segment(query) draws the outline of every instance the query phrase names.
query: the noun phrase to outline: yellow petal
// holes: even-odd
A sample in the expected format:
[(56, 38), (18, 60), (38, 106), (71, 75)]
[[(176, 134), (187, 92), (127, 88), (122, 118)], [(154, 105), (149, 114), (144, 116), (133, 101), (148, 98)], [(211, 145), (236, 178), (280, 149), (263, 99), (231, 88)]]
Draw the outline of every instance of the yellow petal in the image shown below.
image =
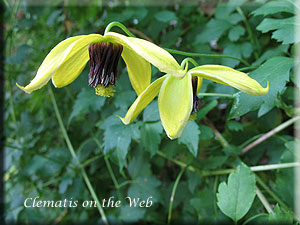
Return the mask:
[(154, 44), (148, 41), (141, 39), (132, 37), (128, 37), (117, 33), (112, 32), (108, 32), (105, 36), (109, 39), (121, 44), (126, 47), (130, 48), (161, 71), (178, 77), (183, 77), (185, 73), (177, 62), (172, 55), (165, 50)]
[(184, 128), (190, 116), (192, 110), (193, 102), (193, 95), (192, 86), (191, 75), (186, 75), (185, 77), (179, 80), (176, 77), (170, 76), (165, 80), (162, 86), (159, 94), (158, 101), (160, 116), (162, 124), (169, 138), (173, 139), (177, 138), (181, 135)]
[(266, 95), (269, 89), (269, 83), (266, 88), (264, 88), (255, 80), (251, 78), (246, 74), (242, 72), (233, 69), (225, 66), (215, 65), (206, 65), (202, 66), (196, 67), (187, 72), (193, 76), (198, 76), (209, 80), (236, 88), (248, 94), (257, 96)]
[(197, 90), (197, 95), (199, 93), (202, 86), (203, 80), (203, 78), (198, 77)]
[(86, 64), (89, 59), (89, 54), (88, 47), (90, 43), (98, 42), (104, 40), (104, 37), (98, 34), (91, 34), (89, 35), (82, 35), (82, 37), (76, 41), (70, 46), (69, 45), (69, 50), (59, 62), (57, 62), (57, 67), (55, 71), (53, 71), (52, 79), (52, 83), (53, 83), (55, 87), (63, 87), (69, 84), (75, 80), (82, 71)]
[(129, 76), (132, 86), (138, 95), (139, 95), (147, 88), (151, 81), (151, 67), (150, 63), (143, 58), (141, 57), (131, 49), (124, 46), (123, 48), (122, 57), (124, 60), (126, 64)]
[(156, 97), (160, 89), (163, 82), (166, 78), (169, 75), (166, 75), (158, 79), (153, 82), (142, 92), (131, 106), (126, 114), (124, 118), (119, 117), (125, 125), (126, 123), (126, 125), (133, 121), (144, 108)]
[[(85, 40), (94, 41), (99, 40), (101, 36), (96, 34), (91, 35), (82, 35), (69, 38), (61, 42), (53, 48), (50, 52), (46, 57), (39, 68), (36, 75), (32, 81), (25, 87), (21, 86), (17, 84), (17, 86), (26, 92), (30, 93), (35, 90), (39, 89), (45, 85), (46, 85), (53, 75), (56, 75), (58, 82), (53, 84), (58, 87), (65, 86), (62, 84), (66, 81), (60, 82), (59, 74), (60, 75), (70, 81), (71, 80), (73, 81), (79, 74), (85, 65), (87, 60), (80, 61), (76, 61), (75, 63), (70, 66), (70, 62), (73, 61), (73, 63), (75, 58), (79, 60), (85, 57), (87, 55), (77, 56), (83, 52), (81, 43), (85, 42)], [(86, 45), (85, 46), (85, 47), (88, 52)]]

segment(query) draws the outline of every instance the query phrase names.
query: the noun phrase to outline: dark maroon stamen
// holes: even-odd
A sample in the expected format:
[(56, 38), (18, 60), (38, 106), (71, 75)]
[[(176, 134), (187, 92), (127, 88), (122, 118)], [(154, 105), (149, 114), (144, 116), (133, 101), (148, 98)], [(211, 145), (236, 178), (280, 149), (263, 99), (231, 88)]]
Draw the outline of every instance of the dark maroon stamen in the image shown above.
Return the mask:
[(89, 68), (90, 66), (89, 75), (89, 85), (95, 88), (99, 85), (106, 87), (110, 85), (115, 85), (118, 76), (117, 65), (123, 49), (123, 45), (109, 43), (105, 42), (101, 42), (99, 43), (95, 43), (89, 44), (89, 53), (90, 59)]
[(201, 102), (197, 95), (198, 79), (197, 77), (193, 77), (192, 80), (193, 96), (193, 107), (191, 113), (192, 114), (196, 113), (201, 107)]

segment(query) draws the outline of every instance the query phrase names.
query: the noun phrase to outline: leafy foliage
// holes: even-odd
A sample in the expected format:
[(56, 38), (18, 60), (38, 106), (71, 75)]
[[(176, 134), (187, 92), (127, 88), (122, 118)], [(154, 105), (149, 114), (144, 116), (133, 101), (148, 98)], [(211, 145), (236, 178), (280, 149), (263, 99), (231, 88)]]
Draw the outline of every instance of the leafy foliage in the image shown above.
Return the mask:
[[(45, 5), (33, 6), (12, 1), (5, 1), (5, 96), (4, 112), (5, 128), (5, 218), (8, 223), (55, 223), (59, 224), (80, 223), (100, 224), (101, 218), (96, 207), (82, 207), (81, 202), (93, 199), (80, 172), (84, 169), (100, 202), (111, 197), (122, 202), (121, 207), (102, 207), (110, 224), (128, 222), (165, 224), (168, 219), (171, 195), (175, 181), (182, 167), (187, 167), (178, 184), (173, 202), (171, 222), (180, 224), (201, 223), (231, 223), (233, 219), (237, 224), (279, 222), (297, 224), (293, 214), (294, 193), (293, 168), (251, 172), (250, 167), (260, 165), (279, 164), (293, 162), (295, 140), (292, 125), (244, 153), (243, 149), (255, 140), (294, 116), (300, 104), (295, 104), (294, 92), (299, 92), (294, 72), (296, 40), (294, 35), (295, 25), (295, 4), (294, 0), (254, 1), (207, 1), (189, 5), (183, 0), (170, 1), (165, 5), (120, 5), (118, 0), (109, 1), (113, 3), (99, 7), (92, 4), (84, 7), (66, 5), (68, 1), (53, 1), (52, 7)], [(250, 96), (227, 86), (204, 80), (199, 95), (201, 106), (194, 121), (189, 121), (180, 139), (170, 141), (164, 132), (161, 124), (156, 98), (149, 104), (133, 123), (125, 126), (117, 116), (124, 116), (136, 97), (129, 80), (124, 62), (119, 63), (119, 73), (115, 96), (107, 99), (95, 95), (93, 88), (88, 87), (88, 64), (74, 83), (61, 89), (54, 89), (51, 84), (28, 95), (19, 90), (14, 83), (26, 84), (32, 79), (44, 58), (55, 45), (68, 37), (96, 32), (103, 34), (105, 27), (112, 21), (120, 21), (138, 37), (150, 40), (162, 47), (204, 54), (209, 54), (193, 58), (199, 64), (222, 64), (244, 71), (266, 88), (268, 81), (270, 89), (266, 96)], [(43, 200), (59, 201), (64, 199), (78, 201), (78, 207), (26, 208), (24, 204), (25, 198), (36, 198)], [(65, 137), (58, 123), (49, 92), (51, 86), (66, 130), (79, 162), (72, 158)], [(145, 201), (150, 197), (153, 204), (149, 207), (131, 207), (127, 196)], [(259, 188), (275, 214), (268, 213), (261, 199), (254, 195)], [(156, 68), (152, 66), (152, 81), (162, 75)], [(179, 64), (186, 56), (174, 54)], [(206, 93), (223, 94), (219, 96), (207, 96)], [(123, 33), (120, 29), (113, 27), (113, 31)]]

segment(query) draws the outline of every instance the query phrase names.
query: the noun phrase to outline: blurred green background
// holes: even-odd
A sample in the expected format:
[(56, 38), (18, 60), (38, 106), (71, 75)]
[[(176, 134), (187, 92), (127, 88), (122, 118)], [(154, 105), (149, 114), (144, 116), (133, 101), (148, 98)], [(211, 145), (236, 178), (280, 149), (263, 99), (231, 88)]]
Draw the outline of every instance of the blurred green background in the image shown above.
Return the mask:
[[(242, 162), (249, 166), (293, 162), (293, 128), (289, 127), (244, 154), (240, 151), (249, 143), (294, 116), (294, 93), (299, 88), (294, 83), (293, 63), (294, 47), (297, 42), (293, 37), (293, 24), (290, 28), (283, 22), (294, 16), (290, 5), (270, 10), (254, 11), (264, 6), (267, 1), (232, 1), (228, 3), (220, 1), (198, 1), (194, 4), (188, 4), (184, 1), (171, 1), (165, 5), (155, 2), (148, 5), (139, 4), (135, 6), (130, 2), (110, 1), (100, 6), (96, 3), (80, 7), (62, 0), (33, 7), (28, 1), (5, 1), (5, 34), (6, 50), (5, 73), (5, 178), (6, 221), (27, 223), (48, 222), (63, 224), (81, 222), (102, 223), (97, 207), (53, 208), (24, 208), (24, 199), (38, 196), (42, 200), (93, 200), (80, 172), (80, 168), (84, 168), (97, 195), (100, 200), (113, 196), (124, 204), (119, 208), (103, 208), (110, 223), (123, 222), (132, 222), (165, 224), (168, 218), (171, 192), (181, 170), (180, 165), (191, 165), (197, 170), (186, 169), (177, 187), (172, 208), (172, 221), (179, 223), (231, 222), (230, 218), (223, 214), (217, 204), (216, 194), (220, 183), (227, 180), (228, 173), (215, 174), (210, 172), (233, 168)], [(116, 95), (112, 98), (97, 97), (88, 85), (88, 65), (74, 83), (65, 88), (55, 89), (50, 82), (47, 86), (29, 95), (16, 88), (15, 83), (26, 85), (34, 77), (39, 66), (47, 54), (56, 44), (70, 36), (93, 33), (103, 34), (105, 27), (112, 21), (121, 22), (137, 36), (152, 41), (162, 47), (206, 54), (222, 54), (244, 59), (250, 65), (245, 65), (237, 60), (218, 57), (194, 57), (199, 64), (222, 64), (251, 73), (264, 86), (270, 81), (270, 94), (265, 98), (240, 95), (233, 98), (201, 97), (202, 108), (198, 111), (197, 119), (188, 123), (181, 138), (171, 141), (162, 129), (156, 99), (151, 103), (132, 124), (125, 126), (115, 115), (123, 116), (136, 97), (128, 78), (124, 62), (120, 60)], [(256, 222), (282, 221), (293, 223), (293, 172), (290, 168), (256, 173), (260, 180), (258, 186), (271, 206), (276, 209), (274, 214), (267, 211), (261, 201), (256, 197), (249, 211), (239, 222), (241, 224), (249, 219)], [(72, 158), (57, 120), (51, 96), (52, 91), (72, 145), (80, 162), (80, 166)], [(235, 89), (205, 80), (201, 92), (231, 94), (240, 93)], [(145, 200), (152, 195), (153, 204), (150, 208), (129, 207), (125, 196), (138, 197)], [(230, 144), (226, 147), (214, 137), (217, 129)], [(156, 68), (152, 68), (152, 81), (162, 75)], [(265, 18), (278, 21), (271, 25), (266, 22)], [(185, 56), (173, 55), (180, 63)], [(113, 31), (123, 33), (120, 29), (113, 27)]]

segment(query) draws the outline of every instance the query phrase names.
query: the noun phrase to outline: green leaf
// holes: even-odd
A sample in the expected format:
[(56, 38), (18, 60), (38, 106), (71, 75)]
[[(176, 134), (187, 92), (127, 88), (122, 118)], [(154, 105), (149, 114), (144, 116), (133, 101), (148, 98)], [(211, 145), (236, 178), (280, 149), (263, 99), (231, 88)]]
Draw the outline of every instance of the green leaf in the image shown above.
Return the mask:
[(280, 12), (285, 12), (294, 14), (294, 6), (292, 1), (290, 0), (279, 0), (277, 1), (271, 1), (266, 3), (262, 6), (251, 13), (252, 14), (255, 16), (261, 15), (266, 16), (272, 14), (274, 14)]
[(239, 26), (234, 26), (234, 27), (230, 29), (229, 34), (229, 36), (228, 36), (231, 41), (237, 41), (240, 37), (241, 36), (245, 34), (245, 30), (242, 26), (238, 25)]
[(284, 224), (293, 224), (293, 214), (292, 216), (291, 212), (285, 212), (280, 208), (278, 204), (277, 203), (274, 209), (274, 214), (272, 213), (269, 214), (269, 219), (268, 217), (269, 222), (279, 224), (277, 223)]
[(232, 131), (242, 131), (243, 129), (243, 125), (240, 123), (236, 121), (228, 121), (226, 125), (227, 125), (228, 129)]
[(161, 202), (161, 193), (159, 188), (161, 184), (161, 183), (156, 177), (152, 176), (141, 176), (136, 178), (133, 184), (131, 184), (128, 190), (128, 196), (132, 198), (139, 198), (143, 200), (147, 200), (149, 197), (153, 197), (152, 198), (153, 203), (157, 202)]
[(127, 223), (131, 223), (136, 222), (143, 218), (146, 212), (146, 209), (141, 208), (137, 206), (138, 207), (130, 207), (130, 205), (126, 205), (121, 207), (121, 210), (119, 218), (120, 219), (125, 222)]
[(186, 145), (187, 146), (189, 151), (196, 157), (198, 152), (198, 147), (199, 137), (200, 131), (198, 125), (193, 121), (189, 121), (184, 129), (184, 130), (181, 136), (178, 140), (178, 143), (182, 143)]
[(261, 85), (266, 86), (269, 80), (269, 91), (266, 96), (253, 96), (240, 92), (238, 92), (235, 96), (234, 102), (230, 112), (230, 118), (235, 118), (241, 116), (250, 111), (259, 109), (258, 116), (262, 116), (268, 112), (274, 107), (276, 106), (277, 94), (280, 94), (284, 91), (286, 82), (289, 80), (290, 71), (294, 64), (294, 60), (292, 58), (282, 57), (273, 57), (264, 63), (264, 64), (254, 71), (249, 74), (254, 79), (258, 81)]
[(154, 15), (155, 19), (156, 19), (161, 22), (167, 23), (173, 20), (177, 20), (178, 19), (175, 13), (174, 12), (165, 10), (166, 11), (161, 11), (157, 13)]
[(96, 111), (101, 109), (105, 102), (106, 97), (103, 97), (96, 95), (94, 89), (92, 88), (83, 88), (79, 94), (78, 94), (74, 104), (73, 107), (73, 109), (71, 115), (70, 115), (68, 123), (70, 123), (73, 118), (81, 114), (91, 112), (96, 112)]
[(196, 43), (204, 43), (219, 39), (224, 33), (226, 31), (231, 27), (231, 25), (228, 21), (219, 19), (211, 19), (205, 26), (203, 30), (200, 34), (196, 36)]
[(157, 123), (146, 123), (144, 127), (141, 132), (141, 138), (144, 149), (150, 153), (151, 157), (155, 155), (158, 149), (159, 145), (161, 141), (161, 135), (160, 135), (163, 131), (163, 129), (160, 122), (155, 122)]
[(120, 169), (121, 170), (126, 163), (126, 161), (125, 161), (129, 148), (130, 142), (131, 144), (131, 139), (136, 139), (140, 138), (140, 131), (139, 129), (140, 123), (136, 123), (127, 125), (121, 124), (121, 121), (119, 124), (115, 124), (106, 128), (104, 132), (104, 153), (106, 154), (111, 150), (115, 149), (114, 153), (118, 160)]
[(199, 139), (202, 140), (207, 140), (213, 138), (214, 136), (213, 132), (211, 128), (205, 125), (199, 125), (200, 135)]
[(158, 104), (156, 100), (154, 101), (153, 101), (144, 109), (143, 114), (143, 121), (146, 122), (159, 121), (160, 119), (159, 111), (158, 108)]
[[(226, 55), (235, 56), (233, 57), (241, 58), (243, 57), (248, 58), (250, 57), (253, 51), (253, 47), (249, 42), (245, 42), (241, 44), (230, 43), (226, 44), (226, 46), (224, 49), (223, 54)], [(222, 64), (230, 67), (234, 67), (238, 65), (240, 62), (234, 59), (222, 58)]]
[(293, 38), (298, 37), (294, 35), (294, 30), (297, 30), (296, 26), (300, 26), (299, 25), (296, 21), (296, 17), (289, 17), (291, 18), (279, 19), (267, 18), (262, 21), (257, 27), (257, 30), (262, 31), (263, 34), (272, 30), (277, 30), (273, 32), (272, 37), (273, 38), (280, 42), (283, 42), (283, 44), (290, 44), (300, 42), (299, 37), (296, 40)]
[(286, 53), (289, 47), (289, 45), (280, 45), (274, 48), (268, 48), (262, 55), (262, 56), (251, 65), (255, 66), (258, 66), (267, 60), (273, 57), (283, 55)]
[(221, 211), (226, 215), (236, 222), (242, 218), (249, 210), (252, 204), (256, 194), (255, 177), (254, 175), (248, 167), (244, 165), (237, 166), (237, 170), (229, 175), (227, 184), (224, 182), (221, 183), (218, 188), (217, 199), (217, 204)]

